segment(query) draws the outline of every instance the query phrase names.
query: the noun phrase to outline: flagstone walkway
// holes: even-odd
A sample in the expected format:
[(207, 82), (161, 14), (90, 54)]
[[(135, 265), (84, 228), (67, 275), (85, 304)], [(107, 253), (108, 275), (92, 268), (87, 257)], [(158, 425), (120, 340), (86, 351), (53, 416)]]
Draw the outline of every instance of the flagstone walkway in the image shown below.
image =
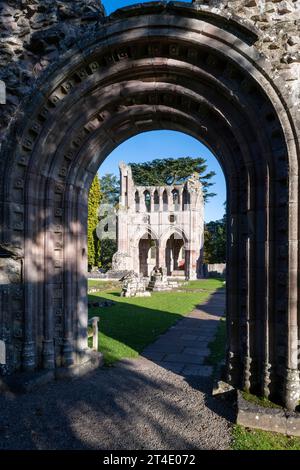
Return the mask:
[(212, 366), (206, 365), (206, 359), (210, 354), (209, 344), (215, 337), (219, 322), (225, 313), (225, 292), (222, 290), (216, 292), (204, 303), (200, 305), (161, 336), (152, 344), (144, 350), (140, 358), (131, 360), (127, 359), (120, 361), (119, 365), (124, 363), (125, 365), (144, 369), (152, 365), (147, 360), (175, 373), (185, 376), (195, 375), (205, 377), (210, 377), (212, 373)]

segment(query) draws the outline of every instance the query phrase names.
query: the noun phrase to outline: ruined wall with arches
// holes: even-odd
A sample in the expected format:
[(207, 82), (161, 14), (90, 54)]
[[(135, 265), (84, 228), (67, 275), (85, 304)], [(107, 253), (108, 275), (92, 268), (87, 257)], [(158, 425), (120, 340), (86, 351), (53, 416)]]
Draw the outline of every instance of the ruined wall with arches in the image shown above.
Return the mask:
[[(106, 18), (98, 3), (91, 0), (71, 2), (79, 8), (70, 12), (70, 2), (2, 1), (1, 20), (1, 79), (6, 84), (6, 101), (2, 93), (0, 106), (1, 126), (0, 234), (1, 294), (0, 339), (5, 346), (5, 364), (1, 365), (1, 374), (47, 370), (58, 376), (61, 370), (90, 361), (86, 335), (87, 311), (86, 286), (86, 217), (88, 188), (101, 162), (118, 144), (140, 132), (162, 128), (186, 132), (206, 144), (219, 160), (226, 178), (228, 195), (227, 323), (228, 327), (227, 378), (232, 384), (269, 397), (279, 397), (288, 408), (293, 409), (299, 400), (299, 205), (298, 201), (299, 117), (299, 1), (197, 1), (190, 5), (178, 2), (141, 4), (126, 8)], [(63, 34), (56, 34), (55, 28), (63, 28)], [(31, 41), (37, 30), (40, 36)]]
[(197, 174), (191, 175), (184, 183), (160, 186), (140, 186), (135, 184), (130, 166), (120, 162), (120, 180), (121, 184), (120, 201), (118, 212), (118, 250), (113, 259), (114, 270), (132, 270), (144, 276), (149, 276), (154, 267), (163, 268), (168, 275), (181, 276), (187, 279), (195, 279), (201, 275), (201, 260), (204, 242), (204, 205), (202, 187)]

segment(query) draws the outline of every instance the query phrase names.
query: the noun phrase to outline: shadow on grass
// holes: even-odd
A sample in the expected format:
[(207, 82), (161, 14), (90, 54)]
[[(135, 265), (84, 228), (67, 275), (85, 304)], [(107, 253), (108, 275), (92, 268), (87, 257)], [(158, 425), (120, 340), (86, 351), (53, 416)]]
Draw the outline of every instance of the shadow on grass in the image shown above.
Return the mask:
[[(100, 336), (99, 340), (100, 350), (104, 355), (106, 365), (110, 365), (117, 360), (124, 358), (133, 358), (138, 356), (143, 350), (171, 327), (197, 307), (202, 300), (201, 309), (207, 313), (214, 315), (215, 309), (223, 305), (223, 297), (218, 296), (218, 292), (224, 294), (224, 288), (218, 288), (209, 299), (210, 292), (201, 293), (161, 292), (153, 293), (151, 297), (133, 298), (126, 298), (120, 297), (120, 293), (116, 291), (111, 291), (94, 295), (89, 295), (89, 302), (104, 302), (111, 299), (115, 305), (108, 307), (90, 307), (89, 312), (89, 317), (100, 316), (99, 332)], [(192, 335), (194, 327), (198, 332), (199, 320), (185, 318), (185, 327)], [(213, 318), (210, 322), (206, 321), (206, 326), (214, 323)]]

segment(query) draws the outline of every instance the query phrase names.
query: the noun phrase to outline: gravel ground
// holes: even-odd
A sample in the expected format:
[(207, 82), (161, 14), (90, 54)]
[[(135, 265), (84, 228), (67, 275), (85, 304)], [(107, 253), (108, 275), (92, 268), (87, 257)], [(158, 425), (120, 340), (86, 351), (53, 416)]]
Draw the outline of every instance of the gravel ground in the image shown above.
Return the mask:
[(230, 430), (232, 415), (226, 404), (211, 397), (211, 380), (204, 377), (183, 377), (142, 358), (137, 360), (123, 361), (115, 367), (100, 369), (83, 378), (70, 381), (59, 381), (40, 387), (37, 391), (24, 395), (1, 395), (0, 400), (0, 449), (104, 449), (108, 450), (125, 449), (151, 449), (170, 450), (193, 449), (229, 449), (231, 435)]

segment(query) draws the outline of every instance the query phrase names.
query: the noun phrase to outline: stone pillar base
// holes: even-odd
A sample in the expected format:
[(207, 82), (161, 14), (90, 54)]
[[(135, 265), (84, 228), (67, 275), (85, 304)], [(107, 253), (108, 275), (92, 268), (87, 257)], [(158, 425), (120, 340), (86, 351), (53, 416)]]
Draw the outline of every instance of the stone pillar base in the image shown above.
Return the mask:
[(94, 351), (90, 349), (87, 349), (82, 357), (80, 362), (67, 367), (60, 367), (55, 370), (55, 378), (58, 379), (71, 378), (78, 377), (82, 376), (91, 371), (95, 369), (103, 366), (104, 362), (103, 354), (99, 352)]
[(28, 393), (56, 379), (57, 380), (84, 376), (86, 374), (99, 367), (103, 366), (104, 363), (103, 354), (89, 349), (85, 351), (85, 355), (80, 363), (72, 365), (68, 367), (61, 367), (50, 370), (43, 370), (36, 372), (21, 372), (11, 376), (0, 377), (0, 392), (24, 393)]

